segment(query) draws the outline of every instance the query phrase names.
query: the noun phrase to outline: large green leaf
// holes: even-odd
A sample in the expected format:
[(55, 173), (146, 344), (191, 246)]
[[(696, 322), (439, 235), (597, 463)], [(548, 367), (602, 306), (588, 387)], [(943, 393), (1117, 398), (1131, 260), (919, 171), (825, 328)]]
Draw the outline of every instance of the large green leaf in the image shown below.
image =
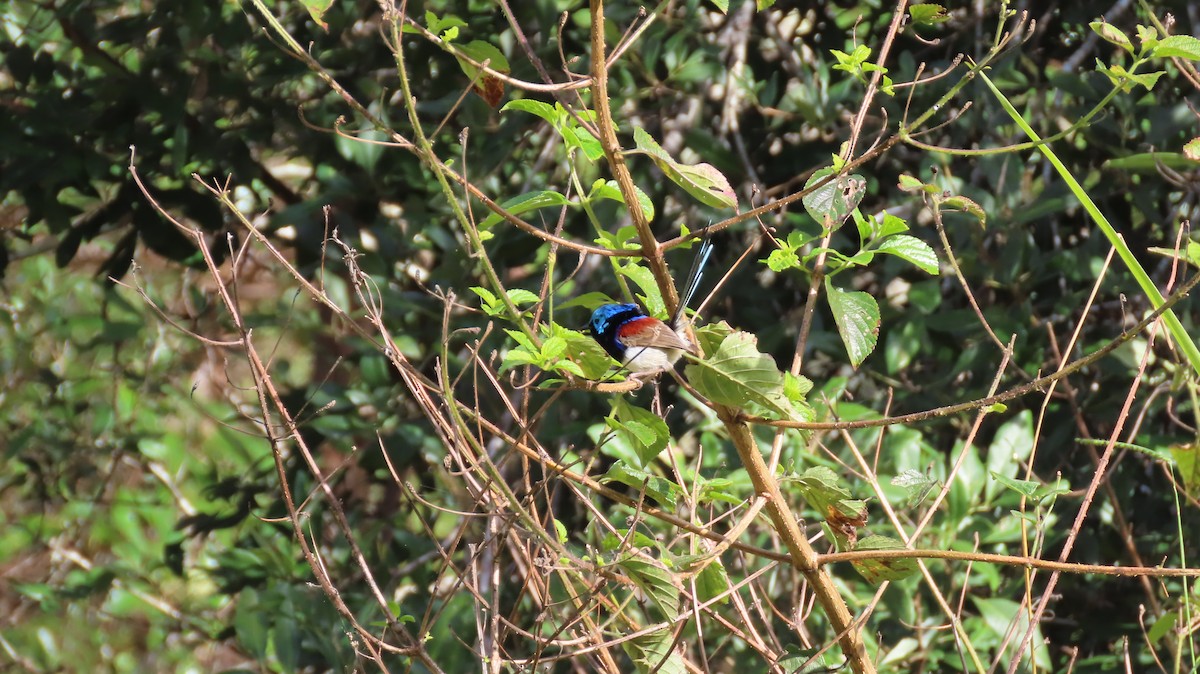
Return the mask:
[(673, 159), (649, 134), (640, 128), (634, 128), (635, 142), (639, 150), (647, 154), (672, 182), (674, 182), (702, 203), (713, 208), (737, 208), (738, 202), (736, 193), (722, 173), (710, 164), (704, 163), (693, 165), (682, 164)]
[[(789, 386), (783, 372), (778, 369), (773, 358), (757, 350), (757, 338), (752, 334), (738, 331), (729, 333), (721, 339), (714, 352), (704, 359), (688, 365), (685, 370), (688, 380), (699, 392), (713, 402), (742, 409), (759, 406), (778, 418), (800, 421), (811, 420), (811, 408), (794, 395), (804, 387)], [(706, 351), (716, 339), (702, 340), (702, 344), (707, 340)], [(711, 337), (711, 331), (706, 334)]]

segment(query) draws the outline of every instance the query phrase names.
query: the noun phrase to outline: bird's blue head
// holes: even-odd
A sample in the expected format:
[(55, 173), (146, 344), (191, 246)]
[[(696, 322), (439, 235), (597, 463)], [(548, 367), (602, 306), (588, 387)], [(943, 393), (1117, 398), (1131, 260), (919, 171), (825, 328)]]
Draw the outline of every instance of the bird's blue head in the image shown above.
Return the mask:
[(592, 336), (612, 355), (620, 361), (625, 349), (617, 338), (617, 330), (629, 320), (642, 317), (646, 315), (636, 304), (628, 303), (615, 303), (601, 305), (594, 310), (589, 322), (589, 329)]
[(593, 312), (589, 324), (590, 331), (595, 336), (608, 335), (628, 319), (645, 315), (636, 304), (628, 303), (614, 303), (599, 306)]

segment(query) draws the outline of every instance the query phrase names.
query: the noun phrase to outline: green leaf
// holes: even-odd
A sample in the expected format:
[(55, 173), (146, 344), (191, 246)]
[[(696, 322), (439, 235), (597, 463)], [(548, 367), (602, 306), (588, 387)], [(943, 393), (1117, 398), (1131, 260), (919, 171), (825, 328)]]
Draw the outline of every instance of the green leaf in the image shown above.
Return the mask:
[(841, 485), (841, 481), (831, 469), (823, 466), (816, 466), (806, 469), (803, 474), (786, 476), (780, 480), (782, 484), (794, 485), (808, 504), (830, 522), (840, 527), (847, 523), (856, 526), (865, 526), (866, 504), (863, 500), (851, 498), (851, 492)]
[(925, 473), (912, 469), (906, 469), (892, 478), (891, 484), (905, 489), (907, 493), (906, 499), (904, 504), (906, 508), (911, 508), (921, 503), (938, 483)]
[(556, 305), (558, 309), (566, 309), (576, 307), (582, 307), (592, 311), (601, 305), (615, 302), (614, 300), (604, 293), (596, 292), (589, 292), (577, 296), (568, 301)]
[(562, 118), (561, 110), (556, 110), (556, 106), (544, 102), (531, 99), (515, 99), (508, 102), (499, 110), (502, 112), (506, 112), (510, 110), (514, 110), (526, 112), (532, 114), (541, 118), (556, 128), (560, 125)]
[(1038, 505), (1045, 505), (1054, 501), (1057, 497), (1071, 492), (1070, 484), (1064, 479), (1060, 477), (1051, 483), (1040, 485), (1034, 494), (1033, 498), (1037, 500)]
[(1189, 160), (1195, 161), (1200, 159), (1200, 137), (1196, 137), (1186, 143), (1183, 147), (1183, 155)]
[(1190, 35), (1171, 35), (1160, 40), (1153, 50), (1153, 56), (1164, 58), (1182, 58), (1190, 60), (1200, 60), (1200, 40)]
[[(598, 380), (604, 377), (612, 365), (612, 359), (593, 338), (578, 331), (572, 330), (555, 325), (555, 333), (563, 337), (568, 342), (563, 357), (565, 361), (576, 365), (579, 371), (571, 373), (589, 380)], [(564, 362), (560, 362), (559, 367), (572, 371)]]
[[(772, 357), (758, 351), (754, 335), (743, 332), (732, 332), (722, 339), (714, 351), (708, 348), (714, 344), (705, 344), (705, 351), (711, 354), (702, 361), (691, 363), (684, 369), (688, 380), (699, 392), (713, 402), (743, 409), (753, 404), (760, 406), (781, 419), (811, 420), (811, 410), (805, 403), (797, 404), (787, 396), (784, 377)], [(713, 335), (706, 327), (700, 334)]]
[(949, 20), (946, 8), (941, 5), (928, 3), (914, 4), (909, 9), (909, 14), (914, 24), (919, 25), (934, 25), (943, 23)]
[[(575, 118), (559, 103), (550, 104), (530, 99), (518, 99), (509, 102), (501, 108), (501, 112), (512, 110), (527, 112), (543, 119), (555, 129), (563, 139), (568, 148), (581, 150), (591, 162), (603, 157), (603, 148), (597, 139), (577, 122)], [(594, 119), (594, 112), (589, 110), (578, 111), (578, 117), (585, 120)]]
[(882, 223), (879, 230), (879, 237), (885, 237), (909, 231), (909, 227), (907, 221), (897, 216), (885, 212)]
[[(851, 564), (859, 574), (870, 583), (877, 585), (885, 581), (901, 580), (919, 571), (918, 560), (910, 558), (891, 558), (889, 559), (877, 559), (855, 560)], [(872, 535), (864, 538), (854, 547), (854, 551), (875, 550), (891, 550), (906, 549), (902, 542), (890, 537), (878, 535)]]
[(924, 321), (918, 317), (903, 323), (899, 330), (889, 330), (885, 343), (884, 353), (887, 372), (892, 375), (898, 374), (907, 368), (921, 351), (923, 346), (928, 340), (928, 334), (924, 327)]
[(1131, 54), (1134, 53), (1134, 47), (1128, 36), (1122, 31), (1111, 24), (1104, 21), (1094, 21), (1088, 24), (1095, 33), (1105, 40), (1124, 49)]
[(709, 0), (722, 14), (727, 14), (729, 9), (729, 0)]
[[(503, 209), (516, 216), (538, 209), (550, 207), (575, 206), (577, 205), (558, 192), (550, 190), (537, 191), (517, 196), (502, 203)], [(487, 230), (504, 220), (503, 216), (498, 213), (492, 212), (483, 220), (479, 224), (479, 230)]]
[(633, 663), (638, 674), (687, 674), (688, 670), (681, 656), (673, 648), (675, 641), (673, 631), (669, 629), (664, 629), (622, 641), (620, 645)]
[(1152, 90), (1160, 77), (1165, 74), (1165, 71), (1157, 71), (1149, 73), (1129, 74), (1128, 77), (1133, 81), (1143, 86), (1147, 91)]
[(454, 30), (457, 36), (457, 29), (468, 26), (466, 21), (454, 15), (449, 15), (443, 18), (439, 18), (434, 12), (426, 10), (424, 17), (426, 22), (427, 29), (431, 32), (448, 41), (453, 39), (453, 37), (448, 37), (442, 34), (447, 31)]
[(635, 449), (638, 461), (636, 468), (643, 470), (648, 468), (667, 445), (670, 439), (670, 432), (664, 420), (654, 413), (630, 404), (623, 398), (615, 398), (613, 405), (613, 411), (608, 419), (610, 427), (618, 432), (626, 434), (628, 443)]
[(306, 9), (315, 22), (324, 30), (328, 33), (328, 27), (327, 23), (323, 21), (323, 17), (333, 4), (333, 0), (301, 0), (301, 3)]
[(295, 617), (296, 613), (294, 603), (289, 600), (274, 617), (274, 626), (272, 630), (272, 641), (276, 657), (284, 671), (298, 671), (302, 660), (301, 647), (301, 633)]
[(641, 289), (643, 294), (638, 295), (650, 315), (662, 318), (666, 316), (666, 309), (656, 282), (650, 270), (638, 264), (631, 258), (628, 263), (623, 264), (619, 269), (619, 273), (631, 279)]
[(617, 562), (616, 566), (628, 576), (658, 608), (666, 620), (673, 621), (679, 616), (681, 589), (673, 575), (660, 561), (637, 557), (630, 557)]
[(257, 659), (262, 659), (266, 656), (269, 630), (269, 617), (266, 613), (264, 607), (259, 603), (257, 591), (252, 588), (248, 588), (240, 593), (233, 618), (233, 624), (238, 642), (249, 654)]
[[(504, 93), (504, 82), (497, 77), (479, 68), (456, 54), (456, 60), (464, 74), (472, 81), (472, 89), (493, 107), (499, 105)], [(462, 54), (480, 64), (486, 64), (491, 71), (506, 74), (510, 72), (509, 64), (503, 54), (495, 46), (480, 40), (475, 40), (467, 44), (459, 46), (459, 50)]]
[[(696, 578), (696, 587), (698, 598), (701, 602), (706, 602), (728, 591), (730, 587), (729, 577), (719, 558), (707, 564)], [(724, 604), (729, 602), (729, 596), (726, 596), (718, 602)]]
[(541, 354), (544, 359), (549, 360), (557, 358), (565, 351), (567, 344), (566, 340), (560, 336), (554, 336), (548, 338), (542, 343)]
[(940, 208), (965, 212), (975, 217), (980, 221), (981, 227), (986, 227), (986, 213), (978, 203), (964, 196), (956, 195), (939, 200)]
[(1194, 497), (1200, 494), (1200, 444), (1196, 443), (1170, 446), (1170, 453), (1176, 464), (1176, 468), (1186, 493)]
[(621, 528), (618, 528), (607, 533), (601, 541), (601, 550), (608, 552), (632, 548), (657, 549), (661, 547), (653, 538), (640, 531)]
[(532, 365), (538, 363), (538, 357), (535, 353), (523, 347), (518, 347), (505, 352), (498, 372), (502, 374), (515, 367), (527, 365)]
[(757, 0), (757, 5), (756, 7), (757, 11), (762, 11), (768, 9), (774, 5), (776, 0)]
[[(498, 48), (491, 44), (481, 40), (475, 40), (458, 48), (464, 55), (477, 62), (482, 64), (486, 62), (491, 70), (504, 73), (510, 72), (509, 64), (506, 58)], [(479, 72), (478, 68), (462, 59), (457, 59), (463, 71), (469, 78), (474, 79)]]
[(780, 248), (771, 252), (766, 261), (766, 265), (773, 271), (778, 273), (788, 269), (795, 268), (800, 266), (800, 261), (795, 251), (789, 248)]
[(1142, 48), (1149, 50), (1154, 48), (1159, 43), (1158, 32), (1154, 27), (1139, 24), (1137, 27), (1138, 39), (1142, 44)]
[(518, 288), (508, 290), (507, 294), (511, 302), (515, 305), (528, 304), (537, 303), (540, 299), (538, 295), (528, 290)]
[(498, 316), (500, 312), (498, 300), (497, 296), (485, 288), (477, 286), (474, 286), (469, 289), (474, 292), (481, 300), (481, 309), (490, 316)]
[(879, 308), (874, 298), (865, 292), (841, 290), (832, 284), (827, 277), (825, 284), (828, 300), (837, 328), (852, 364), (856, 369), (871, 354), (876, 346), (881, 319)]
[(604, 153), (603, 147), (599, 140), (585, 128), (579, 126), (573, 118), (569, 118), (561, 132), (569, 146), (581, 149), (589, 160), (594, 162), (603, 157)]
[(697, 474), (696, 479), (699, 483), (699, 487), (696, 491), (696, 503), (722, 502), (736, 505), (741, 503), (743, 499), (739, 494), (735, 493), (733, 481), (726, 478), (719, 478), (705, 479)]
[(938, 275), (940, 271), (937, 255), (931, 247), (923, 241), (909, 235), (894, 235), (884, 240), (875, 248), (876, 252), (894, 255), (910, 262), (930, 275)]
[(906, 174), (901, 174), (898, 185), (901, 190), (907, 192), (922, 192), (928, 194), (939, 194), (941, 190), (933, 185), (925, 183), (914, 177)]
[[(990, 472), (1013, 479), (1018, 473), (1022, 463), (1032, 454), (1034, 438), (1033, 418), (1031, 410), (1024, 410), (1004, 423), (998, 428), (987, 453), (986, 462), (986, 469)], [(999, 484), (990, 483), (986, 493), (990, 499), (999, 491)], [(1011, 488), (1014, 486), (1005, 484)]]
[(737, 196), (725, 177), (714, 167), (706, 163), (687, 165), (675, 161), (646, 131), (639, 127), (634, 129), (634, 137), (637, 148), (649, 156), (671, 181), (678, 185), (703, 204), (715, 208), (737, 208), (738, 202)]
[[(1021, 604), (1005, 598), (991, 598), (971, 597), (993, 639), (998, 643), (1012, 630), (1012, 622), (1016, 622), (1015, 634), (1022, 635), (1030, 628), (1027, 611)], [(1032, 640), (1034, 664), (1038, 670), (1048, 670), (1052, 667), (1047, 645), (1043, 637), (1040, 626), (1034, 625), (1034, 635)], [(1027, 652), (1016, 653), (1017, 643), (1010, 643), (1009, 648), (1011, 652), (1007, 652), (1001, 656), (1005, 662), (1010, 657), (1028, 658)]]
[(840, 671), (844, 666), (840, 653), (832, 656), (817, 647), (811, 647), (803, 648), (795, 644), (786, 644), (776, 663), (781, 670), (790, 674), (829, 674)]
[[(827, 231), (836, 231), (861, 201), (865, 193), (865, 181), (860, 175), (851, 175), (840, 175), (823, 186), (805, 196), (802, 201), (807, 212)], [(816, 171), (804, 185), (807, 189), (835, 173), (834, 169), (827, 168)]]
[(519, 330), (511, 329), (505, 329), (505, 333), (509, 335), (513, 339), (523, 348), (532, 352), (536, 352), (537, 348), (530, 337)]
[(1167, 611), (1157, 619), (1146, 633), (1148, 645), (1155, 646), (1163, 637), (1172, 632), (1179, 619), (1179, 614), (1177, 610), (1172, 609)]
[[(1200, 166), (1200, 161), (1189, 157), (1184, 154), (1172, 152), (1153, 152), (1149, 153), (1140, 153), (1105, 161), (1102, 167), (1148, 173), (1157, 173), (1159, 165), (1176, 170), (1193, 170)], [(1187, 143), (1194, 148), (1200, 148), (1199, 138)]]
[[(628, 486), (647, 495), (668, 509), (675, 509), (678, 497), (683, 493), (681, 487), (664, 478), (633, 467), (625, 460), (618, 460), (609, 469), (601, 479), (601, 483), (617, 482)], [(601, 450), (607, 455), (615, 455), (609, 442)], [(625, 455), (630, 454), (626, 450)]]
[(1002, 475), (993, 471), (989, 471), (989, 474), (1002, 485), (1024, 497), (1029, 498), (1033, 497), (1040, 487), (1039, 483), (1034, 481), (1020, 480)]
[[(609, 180), (597, 179), (594, 183), (588, 198), (589, 202), (595, 199), (608, 199), (624, 204), (624, 197), (615, 180)], [(637, 199), (648, 221), (653, 221), (655, 214), (653, 202), (645, 192), (635, 185), (634, 187)]]

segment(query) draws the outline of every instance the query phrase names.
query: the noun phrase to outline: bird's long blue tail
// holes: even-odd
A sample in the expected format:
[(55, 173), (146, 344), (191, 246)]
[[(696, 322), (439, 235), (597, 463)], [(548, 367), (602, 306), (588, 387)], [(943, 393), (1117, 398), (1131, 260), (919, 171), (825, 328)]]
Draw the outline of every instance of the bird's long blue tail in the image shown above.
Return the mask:
[(690, 304), (702, 278), (704, 269), (708, 262), (713, 250), (713, 244), (711, 240), (705, 238), (695, 256), (684, 287), (680, 302), (672, 319), (671, 326), (677, 329), (680, 325), (680, 320), (683, 316), (686, 309)]

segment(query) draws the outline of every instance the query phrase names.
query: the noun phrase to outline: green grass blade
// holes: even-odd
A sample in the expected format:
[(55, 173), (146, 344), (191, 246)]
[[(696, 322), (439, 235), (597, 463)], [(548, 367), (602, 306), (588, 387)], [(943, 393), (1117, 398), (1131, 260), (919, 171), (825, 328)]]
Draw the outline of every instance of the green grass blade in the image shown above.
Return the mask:
[[(1164, 298), (1124, 241), (1067, 168), (1062, 163), (1047, 144), (1040, 144), (1038, 148), (1055, 168), (1076, 197), (1107, 238), (1134, 277), (1139, 286), (1156, 309), (1163, 304)], [(1200, 375), (1200, 351), (1173, 311), (1169, 309), (1162, 317), (1170, 333), (1196, 373)], [(1009, 115), (1032, 141), (1040, 143), (1041, 139), (1004, 95), (983, 72), (979, 70), (978, 75), (996, 97)]]

